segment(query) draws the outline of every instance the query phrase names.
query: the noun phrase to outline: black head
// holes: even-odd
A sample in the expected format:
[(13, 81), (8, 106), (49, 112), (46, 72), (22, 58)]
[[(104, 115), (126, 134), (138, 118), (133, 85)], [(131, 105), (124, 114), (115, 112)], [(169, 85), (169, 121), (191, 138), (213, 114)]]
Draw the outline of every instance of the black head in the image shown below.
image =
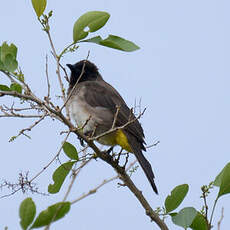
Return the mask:
[(70, 84), (70, 86), (74, 86), (76, 83), (77, 82), (79, 83), (85, 81), (94, 81), (102, 79), (101, 75), (99, 74), (98, 69), (95, 64), (92, 63), (87, 60), (83, 60), (79, 62), (78, 62), (75, 64), (74, 65), (68, 64), (67, 65), (71, 71)]

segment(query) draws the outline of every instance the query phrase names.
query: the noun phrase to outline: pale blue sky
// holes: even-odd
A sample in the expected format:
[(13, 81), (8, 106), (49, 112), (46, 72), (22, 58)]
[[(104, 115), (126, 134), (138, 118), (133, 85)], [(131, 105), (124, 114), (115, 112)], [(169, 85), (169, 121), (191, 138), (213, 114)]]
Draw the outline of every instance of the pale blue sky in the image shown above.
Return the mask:
[[(55, 11), (51, 23), (51, 31), (56, 48), (60, 51), (63, 47), (72, 41), (72, 28), (76, 19), (86, 11), (97, 10), (107, 11), (111, 14), (111, 18), (100, 34), (115, 34), (135, 42), (141, 49), (132, 53), (126, 53), (94, 45), (83, 44), (79, 51), (64, 57), (63, 64), (76, 62), (86, 57), (90, 49), (90, 58), (98, 67), (105, 80), (112, 84), (121, 93), (128, 105), (133, 106), (135, 98), (142, 99), (142, 106), (148, 108), (141, 121), (145, 132), (148, 145), (157, 139), (161, 143), (155, 148), (147, 151), (146, 156), (153, 166), (160, 195), (155, 196), (141, 169), (132, 177), (154, 208), (162, 205), (165, 198), (176, 185), (187, 183), (191, 186), (186, 199), (179, 209), (192, 205), (197, 209), (201, 208), (200, 187), (212, 181), (229, 160), (230, 106), (230, 84), (229, 75), (230, 51), (229, 14), (230, 2), (226, 0), (209, 0), (115, 1), (102, 0), (92, 1), (48, 1), (47, 9)], [(18, 46), (18, 58), (27, 80), (38, 95), (42, 97), (46, 93), (45, 72), (45, 56), (49, 53), (49, 74), (56, 89), (52, 89), (52, 95), (58, 94), (58, 86), (48, 40), (37, 21), (30, 2), (8, 0), (1, 3), (0, 23), (1, 27), (0, 44), (4, 41), (12, 42)], [(78, 229), (85, 230), (95, 228), (115, 230), (119, 228), (126, 229), (153, 229), (153, 225), (145, 215), (144, 211), (134, 197), (126, 188), (117, 188), (117, 181), (105, 186), (96, 194), (74, 205), (67, 217), (53, 225), (52, 229)], [(57, 151), (63, 138), (59, 134), (64, 127), (49, 119), (31, 132), (32, 140), (22, 137), (10, 144), (7, 140), (21, 129), (28, 126), (33, 121), (6, 119), (1, 118), (1, 156), (0, 179), (16, 181), (18, 172), (29, 170), (31, 176), (37, 173), (52, 157)], [(104, 179), (114, 175), (113, 170), (100, 160), (90, 164), (81, 174), (70, 196), (70, 201), (92, 188)], [(9, 198), (0, 200), (1, 214), (0, 229), (7, 225), (10, 229), (19, 229), (18, 206), (26, 196), (19, 193)], [(225, 207), (222, 229), (227, 229), (230, 224), (230, 196), (225, 196), (220, 199), (217, 207), (214, 224), (219, 220), (221, 207)], [(47, 197), (33, 195), (38, 212), (61, 199), (66, 188), (60, 194)], [(52, 182), (51, 174), (59, 164), (53, 164), (37, 181), (41, 190), (46, 192), (48, 184)], [(170, 229), (180, 229), (167, 220)], [(214, 199), (217, 189), (215, 189), (210, 200)], [(74, 143), (76, 139), (73, 135), (70, 140)], [(6, 82), (0, 75), (0, 83)], [(5, 102), (5, 96), (0, 101)]]

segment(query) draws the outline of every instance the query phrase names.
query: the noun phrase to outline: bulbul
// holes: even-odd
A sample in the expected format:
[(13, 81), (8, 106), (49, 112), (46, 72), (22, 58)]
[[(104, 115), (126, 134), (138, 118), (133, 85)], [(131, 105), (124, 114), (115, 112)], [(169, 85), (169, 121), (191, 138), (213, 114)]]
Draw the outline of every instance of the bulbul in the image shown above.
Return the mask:
[(123, 128), (108, 134), (98, 139), (98, 142), (104, 145), (113, 146), (118, 145), (129, 152), (134, 153), (137, 159), (148, 179), (155, 193), (158, 194), (157, 188), (154, 182), (154, 176), (151, 165), (143, 155), (142, 151), (146, 151), (143, 130), (139, 122), (135, 117), (131, 109), (127, 105), (120, 95), (111, 85), (104, 81), (97, 68), (96, 65), (87, 60), (83, 60), (73, 65), (67, 64), (71, 71), (68, 93), (67, 107), (69, 108), (70, 114), (76, 123), (78, 127), (82, 127), (82, 132), (86, 135), (90, 135), (97, 136), (109, 130), (113, 127), (115, 128), (123, 126), (131, 120), (135, 120)]

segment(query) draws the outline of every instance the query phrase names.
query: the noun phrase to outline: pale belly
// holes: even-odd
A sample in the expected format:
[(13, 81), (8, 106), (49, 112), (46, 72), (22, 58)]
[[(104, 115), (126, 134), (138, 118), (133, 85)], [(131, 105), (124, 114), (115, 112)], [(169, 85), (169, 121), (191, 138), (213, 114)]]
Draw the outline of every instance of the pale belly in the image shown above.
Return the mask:
[(72, 100), (68, 105), (70, 113), (71, 118), (74, 120), (78, 128), (83, 128), (82, 132), (83, 131), (85, 133), (90, 132), (94, 129), (95, 125), (94, 119), (92, 117), (86, 109), (82, 104), (80, 101), (76, 100)]
[[(96, 108), (88, 107), (77, 97), (75, 97), (73, 101), (73, 99), (68, 102), (68, 106), (70, 113), (71, 118), (74, 120), (78, 128), (80, 129), (82, 128), (81, 132), (82, 131), (86, 136), (90, 133), (94, 133), (94, 136), (98, 136), (106, 131), (104, 126), (98, 124), (103, 124), (99, 120), (95, 118), (95, 114), (93, 114), (93, 110), (96, 110)], [(116, 145), (115, 133), (111, 133), (98, 139), (97, 141), (102, 144), (112, 146)], [(90, 113), (89, 111), (91, 111), (91, 115)]]

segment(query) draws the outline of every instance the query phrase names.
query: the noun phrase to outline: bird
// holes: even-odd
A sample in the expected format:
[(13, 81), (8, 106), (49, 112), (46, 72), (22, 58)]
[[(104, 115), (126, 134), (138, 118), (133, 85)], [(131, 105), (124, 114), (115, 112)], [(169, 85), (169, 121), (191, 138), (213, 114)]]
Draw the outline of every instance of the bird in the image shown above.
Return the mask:
[[(124, 100), (117, 90), (103, 79), (96, 65), (88, 60), (82, 60), (74, 64), (67, 64), (67, 66), (71, 72), (67, 94), (67, 101), (66, 105), (70, 113), (71, 117), (84, 135), (96, 137), (96, 136), (101, 135), (97, 140), (100, 144), (113, 147), (117, 145), (129, 152), (134, 154), (143, 170), (155, 193), (158, 194), (158, 190), (154, 181), (155, 177), (150, 163), (143, 154), (143, 151), (146, 151), (145, 145), (143, 128), (139, 122), (135, 117), (133, 110), (129, 108)], [(114, 127), (115, 131), (103, 136), (102, 134)], [(126, 125), (128, 121), (133, 121)], [(122, 129), (116, 128), (124, 126)]]

